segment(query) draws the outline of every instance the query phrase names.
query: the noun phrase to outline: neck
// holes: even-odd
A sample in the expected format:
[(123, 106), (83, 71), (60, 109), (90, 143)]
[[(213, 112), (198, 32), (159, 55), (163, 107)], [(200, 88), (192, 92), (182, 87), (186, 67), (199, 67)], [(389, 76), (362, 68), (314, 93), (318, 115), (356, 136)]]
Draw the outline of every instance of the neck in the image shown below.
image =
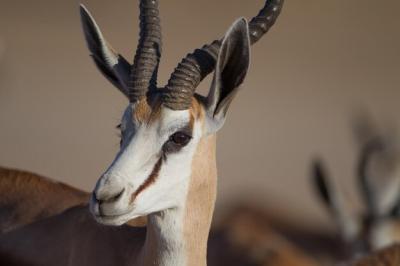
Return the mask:
[(176, 208), (163, 211), (149, 216), (145, 246), (144, 247), (141, 265), (180, 266), (186, 265), (197, 266), (205, 266), (207, 254), (207, 243), (216, 196), (216, 187), (217, 183), (216, 172), (216, 155), (215, 151), (216, 141), (215, 135), (211, 135), (200, 140), (197, 150), (193, 158), (192, 171), (185, 204)]

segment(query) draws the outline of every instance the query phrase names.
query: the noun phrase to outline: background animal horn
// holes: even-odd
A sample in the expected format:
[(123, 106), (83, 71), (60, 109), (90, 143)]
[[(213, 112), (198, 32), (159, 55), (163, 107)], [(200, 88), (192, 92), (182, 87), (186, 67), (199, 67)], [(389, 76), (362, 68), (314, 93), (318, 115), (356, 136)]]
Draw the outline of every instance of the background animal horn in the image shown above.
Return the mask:
[(359, 185), (360, 193), (364, 202), (366, 206), (367, 211), (367, 215), (369, 219), (375, 218), (378, 214), (378, 209), (377, 196), (371, 184), (371, 180), (369, 178), (367, 171), (369, 165), (372, 158), (375, 153), (379, 152), (384, 148), (382, 140), (378, 137), (372, 139), (363, 146), (360, 153), (358, 162), (357, 167), (357, 173)]
[[(217, 40), (209, 44), (204, 46), (200, 49), (196, 49), (193, 53), (188, 54), (176, 67), (162, 93), (163, 104), (169, 108), (175, 110), (181, 110), (188, 109), (191, 103), (191, 99), (194, 93), (196, 88), (205, 77), (214, 70), (219, 51), (221, 44), (221, 40)], [(264, 7), (260, 11), (257, 16), (252, 19), (249, 23), (250, 40), (251, 44), (256, 42), (273, 26), (281, 11), (284, 1), (285, 0), (267, 0)]]
[(161, 30), (158, 6), (158, 0), (140, 0), (140, 37), (135, 56), (133, 65), (131, 69), (129, 84), (129, 98), (132, 103), (144, 96), (148, 90), (155, 89), (157, 86), (157, 74), (159, 62), (161, 55), (162, 44), (161, 37)]

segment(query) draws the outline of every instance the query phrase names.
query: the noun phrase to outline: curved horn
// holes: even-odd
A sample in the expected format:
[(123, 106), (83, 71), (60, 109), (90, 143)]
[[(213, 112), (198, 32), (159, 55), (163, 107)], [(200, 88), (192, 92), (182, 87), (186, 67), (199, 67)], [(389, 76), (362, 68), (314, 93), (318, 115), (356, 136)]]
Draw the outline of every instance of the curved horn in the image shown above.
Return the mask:
[(146, 94), (149, 89), (153, 89), (157, 86), (156, 81), (159, 61), (161, 54), (161, 30), (158, 6), (158, 0), (140, 0), (140, 36), (130, 76), (129, 85), (129, 98), (131, 102), (134, 102)]
[[(169, 108), (175, 110), (181, 110), (188, 109), (191, 103), (191, 99), (197, 86), (206, 76), (214, 70), (219, 51), (221, 44), (221, 40), (216, 40), (209, 44), (204, 46), (200, 49), (196, 49), (193, 53), (188, 54), (177, 66), (169, 79), (168, 83), (162, 91), (162, 96), (163, 104)], [(257, 42), (274, 24), (281, 11), (284, 1), (285, 0), (267, 0), (264, 7), (260, 11), (257, 16), (252, 19), (249, 24), (250, 40), (251, 44)]]

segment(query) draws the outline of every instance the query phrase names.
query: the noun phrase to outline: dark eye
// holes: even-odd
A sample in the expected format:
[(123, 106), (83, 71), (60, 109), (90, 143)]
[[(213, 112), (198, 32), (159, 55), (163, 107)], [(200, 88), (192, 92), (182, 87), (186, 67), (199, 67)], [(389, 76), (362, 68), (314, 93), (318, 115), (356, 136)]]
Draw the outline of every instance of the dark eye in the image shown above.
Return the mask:
[(192, 136), (184, 131), (177, 131), (169, 137), (168, 141), (165, 142), (162, 149), (164, 153), (164, 155), (166, 154), (175, 153), (188, 144), (192, 137)]
[(184, 146), (188, 144), (188, 143), (191, 139), (191, 136), (183, 132), (177, 132), (170, 136), (169, 141), (173, 142), (175, 144), (180, 146)]

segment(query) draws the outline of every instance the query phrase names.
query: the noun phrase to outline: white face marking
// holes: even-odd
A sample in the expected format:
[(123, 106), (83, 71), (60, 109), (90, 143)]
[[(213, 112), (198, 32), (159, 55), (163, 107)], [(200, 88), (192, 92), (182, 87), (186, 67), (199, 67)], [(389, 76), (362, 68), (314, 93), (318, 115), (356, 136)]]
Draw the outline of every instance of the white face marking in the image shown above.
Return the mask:
[[(200, 122), (196, 120), (193, 125), (192, 137), (188, 144), (177, 151), (166, 153), (163, 148), (172, 134), (190, 124), (190, 114), (189, 110), (175, 111), (162, 107), (160, 118), (148, 124), (133, 121), (134, 106), (129, 105), (125, 112), (121, 124), (123, 142), (121, 148), (114, 161), (98, 182), (95, 189), (96, 195), (116, 195), (123, 190), (120, 197), (115, 200), (102, 202), (101, 207), (93, 198), (91, 202), (91, 209), (98, 221), (104, 223), (114, 225), (120, 225), (133, 218), (172, 208), (178, 208), (183, 206), (188, 188), (191, 171), (192, 157), (202, 134)], [(141, 190), (142, 186), (148, 182), (149, 178), (155, 179)], [(137, 196), (132, 196), (138, 192)]]

